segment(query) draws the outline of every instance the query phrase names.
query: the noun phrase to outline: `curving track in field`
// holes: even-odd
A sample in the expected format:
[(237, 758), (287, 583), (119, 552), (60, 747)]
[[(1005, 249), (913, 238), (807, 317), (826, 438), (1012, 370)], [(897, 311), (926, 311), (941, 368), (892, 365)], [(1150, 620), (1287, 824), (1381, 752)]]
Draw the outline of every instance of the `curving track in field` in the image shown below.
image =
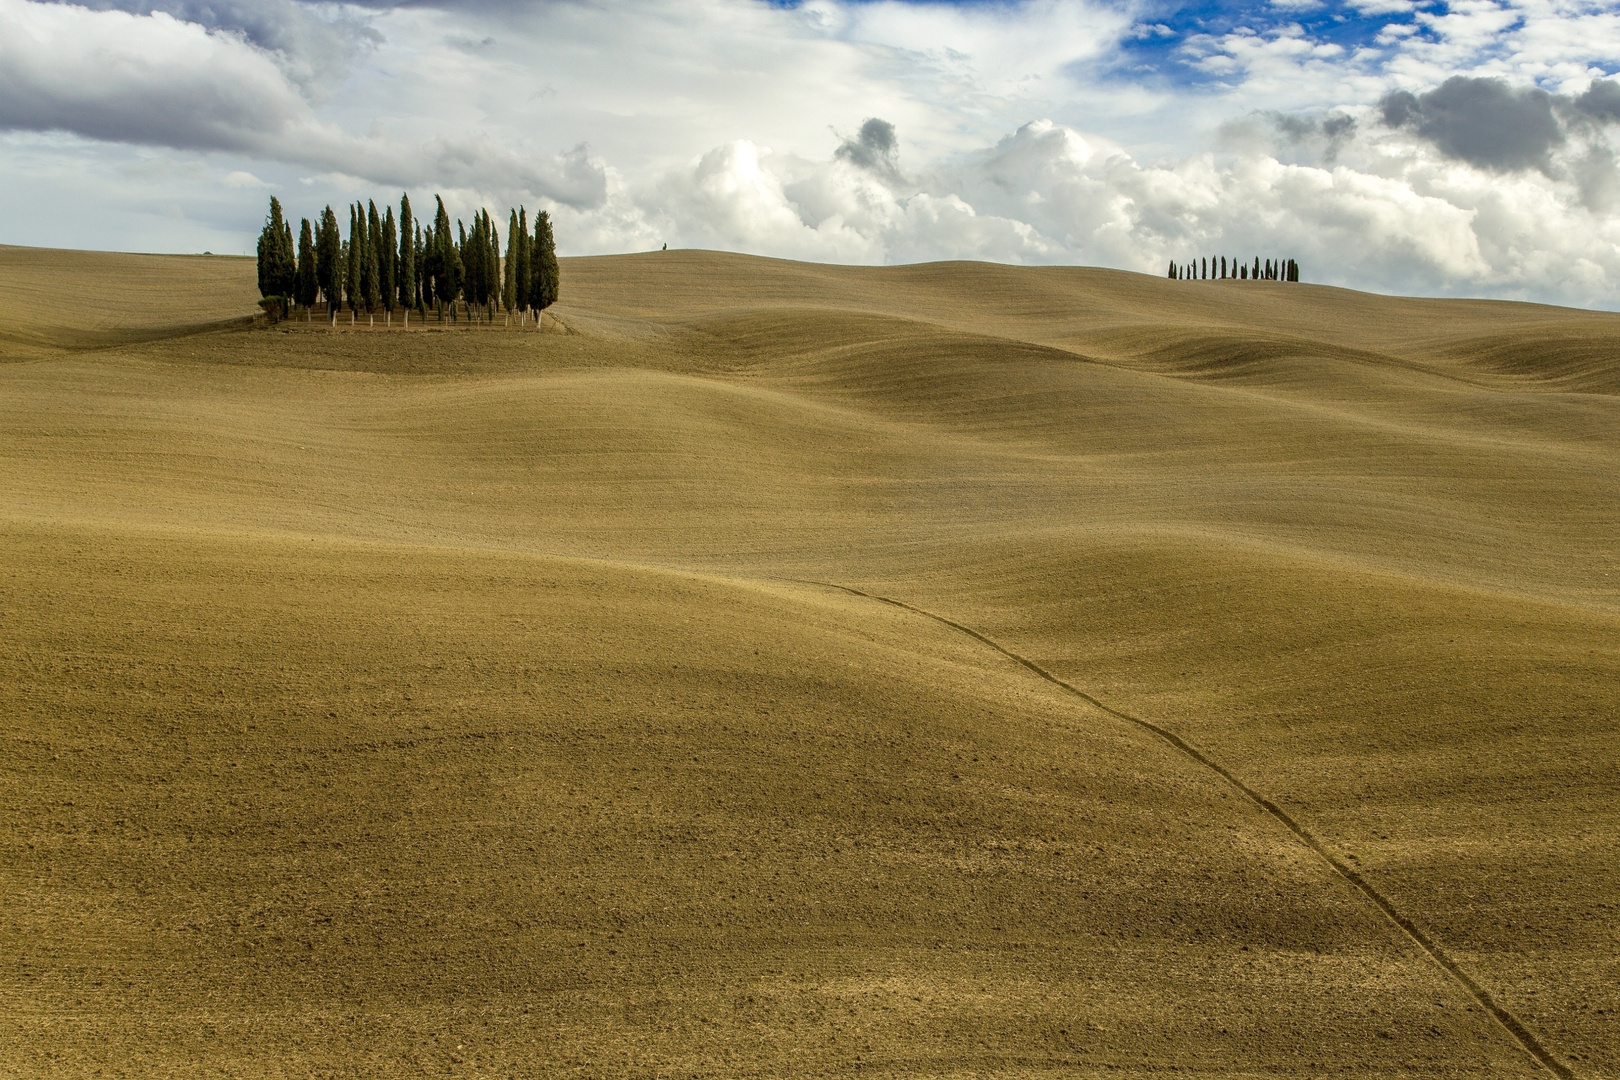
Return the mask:
[(967, 635), (1106, 714), (1141, 728), (1167, 743), (1186, 757), (1223, 778), (1229, 785), (1284, 826), (1344, 880), (1372, 903), (1400, 932), (1419, 947), (1484, 1009), (1508, 1036), (1517, 1042), (1539, 1065), (1564, 1080), (1576, 1080), (1574, 1072), (1560, 1061), (1513, 1013), (1502, 1006), (1437, 943), (1361, 875), (1330, 852), (1308, 829), (1229, 770), (1170, 730), (1110, 706), (980, 632), (958, 622), (906, 602), (832, 582), (804, 580), (800, 583), (822, 586), (912, 612)]

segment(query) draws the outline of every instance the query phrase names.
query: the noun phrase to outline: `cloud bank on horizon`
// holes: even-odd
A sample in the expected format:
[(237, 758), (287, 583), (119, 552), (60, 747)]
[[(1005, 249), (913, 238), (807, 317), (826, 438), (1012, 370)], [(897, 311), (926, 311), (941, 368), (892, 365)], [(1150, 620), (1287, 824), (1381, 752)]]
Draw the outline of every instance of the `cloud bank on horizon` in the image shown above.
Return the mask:
[(0, 242), (103, 248), (250, 251), (270, 191), (312, 218), (324, 203), (443, 191), (454, 214), (520, 203), (551, 209), (564, 255), (695, 245), (803, 259), (872, 263), (963, 258), (1025, 263), (1088, 263), (1158, 273), (1174, 258), (1284, 254), (1299, 258), (1308, 279), (1382, 291), (1506, 297), (1620, 307), (1620, 11), (1612, 0), (1022, 0), (947, 3), (892, 0), (426, 0), (337, 4), (282, 0), (0, 0)]

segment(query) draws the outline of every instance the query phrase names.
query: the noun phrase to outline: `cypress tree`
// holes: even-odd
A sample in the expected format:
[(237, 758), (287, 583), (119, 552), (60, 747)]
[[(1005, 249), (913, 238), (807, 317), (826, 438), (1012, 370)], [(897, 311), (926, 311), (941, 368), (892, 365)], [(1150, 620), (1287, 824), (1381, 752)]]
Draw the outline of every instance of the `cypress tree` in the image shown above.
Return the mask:
[(488, 248), (487, 263), (487, 279), (489, 283), (487, 302), (489, 308), (491, 323), (496, 310), (501, 306), (503, 287), (501, 272), (501, 253), (499, 231), (486, 211), (486, 231)]
[(296, 302), (307, 309), (314, 304), (318, 287), (316, 277), (313, 232), (309, 219), (303, 218), (301, 224), (298, 246), (296, 284), (294, 289)]
[(361, 266), (363, 246), (362, 242), (363, 218), (358, 214), (356, 205), (351, 204), (349, 238), (345, 245), (344, 252), (346, 277), (345, 282), (345, 291), (347, 304), (352, 314), (357, 312), (361, 291)]
[(1226, 275), (1226, 258), (1223, 256), (1219, 258), (1219, 270), (1218, 277), (1221, 279), (1225, 279)]
[(390, 313), (397, 307), (397, 229), (391, 205), (386, 210), (382, 225), (382, 236), (379, 248), (380, 256), (379, 283), (383, 306)]
[(351, 243), (346, 239), (341, 242), (339, 264), (341, 275), (341, 282), (338, 298), (338, 303), (340, 308), (344, 306), (353, 307), (352, 300), (353, 294), (351, 286), (355, 279), (352, 274), (353, 266), (351, 258)]
[(425, 304), (437, 308), (438, 300), (436, 289), (439, 272), (438, 248), (433, 232), (433, 224), (423, 226), (417, 263), (420, 280), (421, 296)]
[(475, 213), (473, 229), (469, 237), (469, 249), (464, 261), (470, 264), (469, 273), (475, 280), (470, 300), (480, 308), (486, 307), (490, 288), (488, 271), (487, 214), (481, 209)]
[(358, 207), (358, 218), (361, 229), (359, 248), (361, 254), (360, 281), (361, 297), (365, 312), (375, 311), (380, 295), (378, 277), (377, 242), (380, 224), (377, 220), (375, 205), (371, 202), (369, 212), (363, 207)]
[(476, 210), (471, 229), (464, 230), (462, 220), (457, 218), (458, 238), (457, 250), (462, 264), (461, 291), (468, 319), (474, 319), (474, 310), (479, 302), (480, 279), (482, 267), (479, 257), (477, 232), (480, 219)]
[(425, 244), (422, 226), (418, 224), (415, 229), (413, 260), (416, 278), (412, 285), (417, 306), (425, 319), (427, 297), (425, 268), (426, 264)]
[(548, 213), (542, 210), (535, 219), (535, 241), (532, 256), (534, 267), (534, 296), (535, 306), (540, 312), (555, 303), (559, 295), (559, 271), (552, 228)]
[(518, 309), (525, 313), (533, 308), (532, 286), (533, 278), (531, 251), (532, 244), (528, 229), (526, 209), (520, 206), (518, 213), (518, 241), (516, 253), (515, 289)]
[(518, 225), (517, 210), (511, 209), (509, 216), (509, 223), (507, 240), (506, 257), (503, 268), (502, 305), (508, 313), (514, 312), (517, 301), (516, 279), (517, 261), (516, 255), (518, 246)]
[(278, 255), (280, 278), (277, 283), (281, 289), (280, 295), (290, 299), (297, 291), (297, 262), (295, 245), (289, 222), (283, 221), (281, 232), (281, 240), (278, 246)]
[(341, 249), (341, 238), (334, 212), (328, 204), (323, 211), (316, 232), (316, 251), (315, 255), (317, 284), (330, 310), (336, 310), (336, 290), (339, 286), (340, 276), (337, 271), (337, 264)]
[[(468, 286), (467, 263), (463, 254), (467, 249), (466, 233), (462, 220), (458, 218), (456, 222), (457, 230), (454, 252), (457, 261), (460, 265), (461, 272), (458, 276), (460, 287), (458, 293), (468, 296)], [(476, 275), (476, 266), (473, 271)]]
[(269, 262), (271, 255), (269, 245), (269, 228), (265, 226), (259, 235), (256, 246), (256, 264), (258, 288), (262, 297), (268, 296)]
[(436, 209), (434, 224), (431, 234), (431, 253), (429, 257), (433, 264), (433, 290), (436, 301), (441, 304), (452, 304), (460, 289), (459, 259), (454, 249), (454, 242), (450, 232), (449, 218), (441, 197), (435, 195)]
[(399, 253), (395, 280), (393, 284), (400, 306), (407, 309), (415, 307), (415, 283), (416, 279), (414, 229), (408, 196), (402, 192), (399, 222)]
[(335, 324), (337, 313), (343, 305), (348, 278), (347, 242), (342, 240), (340, 230), (334, 258), (334, 276), (333, 291), (328, 298), (331, 321)]
[(258, 278), (261, 295), (288, 298), (294, 294), (296, 286), (297, 263), (290, 227), (285, 221), (279, 199), (272, 195), (266, 223), (260, 234), (258, 245)]

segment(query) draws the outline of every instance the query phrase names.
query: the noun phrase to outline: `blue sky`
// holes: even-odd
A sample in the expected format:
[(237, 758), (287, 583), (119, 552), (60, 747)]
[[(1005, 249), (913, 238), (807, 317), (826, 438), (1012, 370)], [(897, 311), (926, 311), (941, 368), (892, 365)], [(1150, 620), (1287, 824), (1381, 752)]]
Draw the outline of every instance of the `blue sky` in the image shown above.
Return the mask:
[(457, 215), (520, 203), (552, 210), (564, 253), (630, 251), (668, 243), (853, 263), (955, 258), (1100, 264), (1150, 272), (1197, 254), (1286, 251), (1318, 280), (1385, 291), (1518, 297), (1611, 307), (1620, 290), (1620, 160), (1607, 78), (1620, 68), (1620, 0), (1393, 0), (1173, 3), (1060, 0), (949, 4), (880, 0), (432, 0), (400, 6), (268, 0), (0, 0), (0, 242), (154, 250), (248, 251), (272, 191), (299, 217), (358, 198), (444, 197)]

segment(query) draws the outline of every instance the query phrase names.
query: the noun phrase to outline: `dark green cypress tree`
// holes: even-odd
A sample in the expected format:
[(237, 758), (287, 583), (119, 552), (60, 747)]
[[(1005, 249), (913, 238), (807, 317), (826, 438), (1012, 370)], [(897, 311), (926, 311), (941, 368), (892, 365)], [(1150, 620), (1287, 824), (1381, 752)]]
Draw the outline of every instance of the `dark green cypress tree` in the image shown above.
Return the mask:
[(455, 259), (459, 263), (461, 272), (458, 276), (459, 288), (458, 293), (465, 296), (467, 292), (467, 267), (464, 255), (467, 247), (464, 223), (459, 218), (455, 221), (457, 229), (454, 250)]
[[(475, 210), (474, 219), (470, 231), (464, 235), (461, 248), (464, 270), (463, 290), (469, 309), (481, 307), (483, 286), (482, 276), (483, 268), (481, 227), (482, 223), (481, 212)], [(469, 317), (473, 316), (470, 309)]]
[(340, 253), (340, 266), (342, 273), (342, 284), (339, 297), (339, 308), (346, 306), (353, 312), (354, 306), (353, 302), (354, 290), (357, 285), (357, 277), (353, 274), (354, 266), (351, 256), (351, 242), (347, 238), (341, 242)]
[(337, 264), (341, 249), (341, 237), (333, 209), (329, 205), (323, 210), (316, 232), (316, 272), (317, 284), (330, 310), (336, 310), (336, 289), (340, 288)]
[(486, 211), (486, 228), (488, 246), (487, 269), (487, 277), (490, 283), (487, 303), (490, 313), (491, 322), (502, 301), (501, 253), (499, 230), (493, 223), (492, 219)]
[(515, 256), (517, 264), (515, 274), (516, 301), (519, 312), (527, 312), (533, 308), (532, 287), (533, 282), (532, 259), (532, 242), (528, 229), (526, 208), (520, 206), (518, 213), (518, 242)]
[(432, 253), (435, 300), (441, 304), (452, 304), (460, 290), (459, 260), (454, 249), (454, 239), (451, 234), (449, 219), (440, 196), (436, 196), (436, 210), (432, 236)]
[(455, 314), (454, 305), (461, 299), (464, 291), (465, 270), (456, 241), (457, 237), (446, 228), (443, 235), (443, 245), (445, 256), (445, 277), (447, 297)]
[(1219, 279), (1225, 279), (1227, 266), (1226, 262), (1226, 258), (1223, 256), (1219, 258), (1219, 271), (1218, 275)]
[(368, 213), (365, 207), (358, 207), (358, 219), (361, 230), (359, 246), (362, 260), (360, 271), (360, 293), (363, 307), (366, 312), (374, 311), (380, 298), (378, 276), (377, 243), (380, 224), (377, 220), (375, 205), (371, 203)]
[(303, 218), (301, 224), (298, 245), (296, 282), (294, 291), (296, 302), (307, 309), (314, 304), (318, 287), (316, 280), (313, 232), (309, 219)]
[(417, 305), (425, 319), (427, 302), (426, 271), (426, 251), (423, 228), (418, 224), (415, 230), (414, 245), (414, 267), (416, 271), (416, 280), (412, 283)]
[(437, 283), (440, 272), (437, 243), (433, 233), (433, 224), (423, 225), (418, 261), (418, 268), (422, 298), (425, 305), (437, 308), (439, 302), (437, 294)]
[(399, 252), (394, 287), (400, 307), (407, 309), (416, 307), (415, 290), (416, 277), (414, 225), (407, 193), (402, 193), (399, 222)]
[(542, 211), (536, 216), (533, 262), (535, 266), (535, 306), (541, 312), (556, 302), (559, 295), (559, 270), (551, 221), (547, 212)]
[(364, 220), (356, 204), (351, 204), (349, 238), (345, 246), (345, 267), (346, 271), (345, 290), (347, 304), (352, 314), (357, 313), (359, 309), (362, 281), (361, 264), (363, 260), (363, 234)]
[(271, 196), (267, 222), (261, 232), (258, 244), (258, 277), (261, 296), (291, 298), (296, 290), (297, 261), (290, 228), (285, 220), (279, 199)]
[(463, 260), (467, 281), (463, 286), (470, 307), (482, 308), (485, 300), (486, 283), (484, 279), (486, 245), (483, 236), (483, 213), (479, 210), (475, 212), (471, 230), (466, 236), (463, 251)]
[(258, 288), (262, 297), (269, 297), (269, 264), (271, 256), (268, 225), (262, 228), (256, 243), (256, 263)]
[(509, 223), (506, 250), (506, 256), (503, 267), (502, 305), (509, 314), (516, 309), (517, 297), (517, 285), (516, 272), (517, 268), (518, 226), (517, 210), (511, 209), (509, 216)]
[(382, 224), (382, 238), (379, 248), (380, 259), (379, 274), (379, 284), (383, 307), (391, 313), (397, 306), (397, 229), (392, 207), (387, 207)]
[(296, 250), (290, 222), (283, 221), (278, 249), (279, 278), (277, 284), (280, 290), (279, 294), (290, 301), (297, 289), (297, 265)]

